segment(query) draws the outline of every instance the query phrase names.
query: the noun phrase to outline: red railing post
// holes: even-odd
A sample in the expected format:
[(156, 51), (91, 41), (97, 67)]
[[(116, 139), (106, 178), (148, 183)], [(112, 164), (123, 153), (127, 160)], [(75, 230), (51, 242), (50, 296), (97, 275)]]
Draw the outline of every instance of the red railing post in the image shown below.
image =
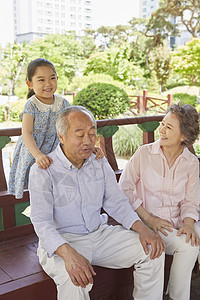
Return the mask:
[(73, 101), (76, 96), (78, 92), (76, 91), (75, 91), (72, 93), (73, 97)]
[(4, 171), (3, 162), (2, 155), (2, 151), (0, 148), (0, 191), (6, 191), (7, 189), (7, 185)]
[(113, 137), (100, 137), (100, 146), (104, 153), (110, 165), (114, 171), (116, 171), (118, 170), (118, 166), (113, 149), (112, 138)]
[(154, 142), (154, 131), (152, 132), (143, 132), (143, 144), (146, 144)]
[(149, 90), (145, 89), (143, 91), (143, 106), (145, 111), (147, 111), (147, 97), (148, 91)]
[(173, 94), (168, 94), (168, 101), (167, 99), (168, 106), (171, 106), (173, 102)]

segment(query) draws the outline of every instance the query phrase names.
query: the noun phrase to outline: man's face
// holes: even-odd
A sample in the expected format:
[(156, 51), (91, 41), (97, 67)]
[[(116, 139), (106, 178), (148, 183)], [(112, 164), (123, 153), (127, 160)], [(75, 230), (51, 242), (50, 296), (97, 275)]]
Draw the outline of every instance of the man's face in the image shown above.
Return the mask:
[(62, 150), (66, 156), (75, 167), (81, 168), (84, 162), (91, 154), (93, 152), (96, 141), (96, 129), (89, 115), (85, 113), (77, 111), (72, 111), (68, 116), (68, 121), (69, 127), (67, 133), (65, 137), (59, 136), (59, 138), (62, 144)]

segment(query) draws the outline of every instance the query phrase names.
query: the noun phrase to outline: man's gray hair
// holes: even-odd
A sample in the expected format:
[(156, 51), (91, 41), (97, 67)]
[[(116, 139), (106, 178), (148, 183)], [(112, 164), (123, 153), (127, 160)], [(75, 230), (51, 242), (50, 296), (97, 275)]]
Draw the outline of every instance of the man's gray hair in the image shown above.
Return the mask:
[(58, 133), (62, 136), (66, 136), (68, 128), (69, 128), (68, 116), (71, 112), (76, 111), (78, 111), (84, 113), (89, 116), (91, 120), (95, 127), (96, 129), (96, 121), (92, 113), (86, 108), (82, 106), (70, 106), (66, 108), (58, 115), (56, 122), (56, 127), (57, 133)]

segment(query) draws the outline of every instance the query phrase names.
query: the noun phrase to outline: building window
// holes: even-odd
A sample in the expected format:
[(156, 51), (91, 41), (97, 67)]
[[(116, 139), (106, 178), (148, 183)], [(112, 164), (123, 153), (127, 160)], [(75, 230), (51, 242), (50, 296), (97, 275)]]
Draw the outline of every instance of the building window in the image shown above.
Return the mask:
[(42, 18), (38, 18), (37, 21), (37, 23), (39, 23), (43, 24), (43, 19)]
[(45, 30), (45, 32), (50, 33), (54, 32), (53, 31), (52, 28), (48, 27), (46, 27)]
[(52, 4), (47, 2), (46, 4), (45, 2), (45, 7), (48, 8), (52, 8)]
[(46, 22), (46, 24), (53, 24), (53, 21), (49, 19), (47, 19)]

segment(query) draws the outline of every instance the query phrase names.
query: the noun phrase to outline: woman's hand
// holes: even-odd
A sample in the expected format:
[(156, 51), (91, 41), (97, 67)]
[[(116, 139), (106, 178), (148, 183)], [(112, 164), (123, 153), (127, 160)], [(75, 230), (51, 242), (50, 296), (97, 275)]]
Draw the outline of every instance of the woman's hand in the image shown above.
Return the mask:
[(197, 235), (194, 230), (194, 221), (193, 219), (188, 217), (184, 219), (184, 224), (178, 231), (177, 236), (180, 236), (182, 234), (186, 234), (186, 243), (189, 243), (190, 238), (191, 240), (191, 245), (194, 246), (194, 245), (198, 246), (200, 243), (200, 241)]
[(104, 154), (101, 148), (97, 147), (94, 147), (94, 154), (96, 155), (96, 159), (98, 160), (103, 158), (104, 156)]
[(165, 230), (172, 232), (173, 230), (171, 229), (175, 227), (169, 222), (168, 221), (158, 217), (150, 216), (146, 222), (146, 223), (150, 229), (151, 228), (157, 235), (158, 231), (159, 231), (166, 236), (168, 235), (166, 231)]
[(36, 162), (41, 169), (47, 169), (51, 164), (52, 162), (53, 164), (53, 160), (48, 156), (42, 153), (41, 153), (37, 155), (35, 159), (36, 159)]
[(169, 222), (161, 218), (153, 216), (148, 212), (144, 209), (142, 205), (140, 205), (135, 211), (143, 221), (150, 229), (154, 231), (154, 233), (158, 234), (158, 230), (166, 236), (168, 235), (166, 231), (163, 229), (165, 229), (170, 232), (172, 232), (172, 228), (174, 228), (174, 226)]

